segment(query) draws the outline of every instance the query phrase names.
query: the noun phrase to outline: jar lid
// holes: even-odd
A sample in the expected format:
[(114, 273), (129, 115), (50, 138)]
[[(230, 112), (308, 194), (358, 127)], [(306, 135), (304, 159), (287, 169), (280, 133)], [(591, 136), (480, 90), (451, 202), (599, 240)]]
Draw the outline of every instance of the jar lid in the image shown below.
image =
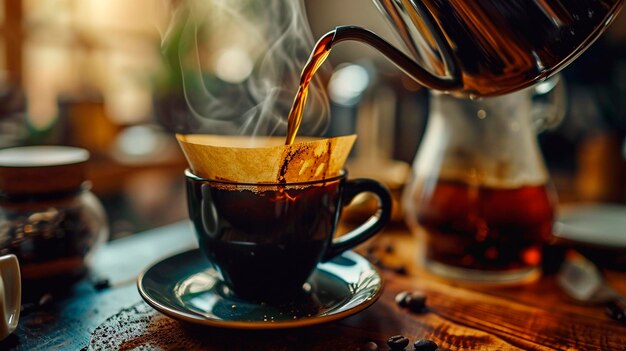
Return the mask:
[(65, 192), (79, 189), (86, 178), (86, 163), (89, 158), (89, 151), (80, 148), (63, 146), (28, 146), (11, 148), (0, 150), (0, 193), (8, 195), (18, 195)]

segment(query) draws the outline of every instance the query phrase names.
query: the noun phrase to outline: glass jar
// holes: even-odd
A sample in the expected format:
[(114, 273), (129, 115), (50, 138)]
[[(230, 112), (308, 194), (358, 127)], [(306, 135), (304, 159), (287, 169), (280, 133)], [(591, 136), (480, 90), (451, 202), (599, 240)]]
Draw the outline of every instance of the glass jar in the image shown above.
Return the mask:
[(425, 134), (413, 164), (412, 180), (404, 192), (404, 203), (408, 224), (420, 239), (425, 266), (432, 272), (451, 279), (495, 283), (519, 282), (533, 279), (539, 275), (542, 256), (542, 245), (551, 234), (555, 211), (555, 197), (536, 137), (537, 125), (545, 122), (542, 118), (549, 118), (553, 106), (549, 104), (538, 110), (532, 100), (537, 90), (527, 89), (512, 94), (475, 100), (466, 99), (438, 93), (431, 94), (429, 119)]
[(108, 228), (105, 213), (98, 199), (91, 193), (89, 183), (86, 179), (86, 164), (90, 154), (85, 149), (59, 146), (33, 146), (0, 150), (0, 255), (12, 253), (16, 255), (20, 263), (22, 277), (25, 281), (62, 276), (66, 277), (79, 276), (86, 271), (95, 248), (108, 238)]

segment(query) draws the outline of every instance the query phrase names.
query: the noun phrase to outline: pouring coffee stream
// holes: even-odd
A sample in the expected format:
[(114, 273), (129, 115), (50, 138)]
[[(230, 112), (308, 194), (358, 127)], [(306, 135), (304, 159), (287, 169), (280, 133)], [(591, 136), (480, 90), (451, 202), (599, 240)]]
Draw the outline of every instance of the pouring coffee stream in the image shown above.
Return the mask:
[(442, 78), (432, 75), (402, 52), (371, 31), (357, 26), (340, 26), (321, 37), (316, 44), (309, 59), (305, 65), (301, 75), (300, 84), (288, 117), (288, 130), (285, 145), (293, 144), (299, 128), (307, 97), (310, 82), (316, 72), (326, 59), (334, 45), (341, 42), (351, 40), (363, 42), (368, 44), (382, 53), (393, 62), (405, 73), (420, 84), (433, 89), (445, 91), (452, 91), (460, 85), (460, 75), (452, 78)]
[(523, 89), (548, 78), (557, 73), (576, 58), (598, 38), (612, 21), (622, 6), (624, 0), (585, 0), (581, 1), (553, 0), (506, 1), (490, 0), (374, 0), (380, 11), (385, 15), (407, 48), (410, 56), (401, 51), (373, 32), (357, 26), (339, 26), (320, 38), (302, 72), (299, 89), (290, 112), (286, 145), (292, 144), (297, 133), (305, 104), (310, 81), (336, 44), (345, 41), (357, 41), (367, 44), (383, 54), (411, 78), (426, 88), (469, 97), (495, 96)]

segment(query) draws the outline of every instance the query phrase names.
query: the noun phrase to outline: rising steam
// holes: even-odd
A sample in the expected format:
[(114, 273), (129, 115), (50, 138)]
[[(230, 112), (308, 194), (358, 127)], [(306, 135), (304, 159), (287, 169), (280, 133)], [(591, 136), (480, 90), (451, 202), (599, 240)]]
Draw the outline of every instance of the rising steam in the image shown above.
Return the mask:
[[(314, 44), (301, 2), (293, 0), (188, 0), (178, 2), (173, 11), (167, 30), (162, 35), (162, 49), (166, 68), (157, 97), (157, 115), (166, 126), (176, 132), (187, 133), (236, 134), (251, 135), (285, 135), (288, 114), (299, 83), (299, 76)], [(328, 123), (328, 102), (318, 77), (311, 89), (301, 128), (302, 134), (314, 135), (322, 132)]]

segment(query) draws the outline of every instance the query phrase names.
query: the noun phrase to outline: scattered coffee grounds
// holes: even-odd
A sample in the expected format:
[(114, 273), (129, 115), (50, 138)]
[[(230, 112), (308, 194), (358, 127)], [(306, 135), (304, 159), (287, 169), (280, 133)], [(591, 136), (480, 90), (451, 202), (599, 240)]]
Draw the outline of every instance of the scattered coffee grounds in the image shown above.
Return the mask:
[(414, 342), (414, 349), (417, 351), (434, 351), (438, 349), (438, 345), (434, 342), (430, 340), (424, 339), (420, 339)]
[(93, 331), (90, 342), (85, 349), (90, 351), (127, 350), (163, 350), (172, 349), (172, 345), (176, 345), (176, 349), (185, 350), (194, 350), (207, 349), (208, 345), (199, 340), (189, 336), (178, 322), (162, 315), (142, 301), (127, 308), (108, 318)]
[(366, 351), (377, 351), (378, 349), (378, 345), (374, 342), (372, 341), (365, 344), (363, 350)]
[(426, 297), (424, 293), (417, 291), (410, 292), (404, 291), (397, 294), (395, 298), (395, 302), (401, 307), (406, 308), (415, 313), (422, 313), (427, 311), (426, 304)]
[(402, 335), (396, 335), (391, 337), (390, 337), (387, 342), (388, 346), (393, 350), (401, 350), (405, 348), (409, 343), (409, 339), (408, 339)]

